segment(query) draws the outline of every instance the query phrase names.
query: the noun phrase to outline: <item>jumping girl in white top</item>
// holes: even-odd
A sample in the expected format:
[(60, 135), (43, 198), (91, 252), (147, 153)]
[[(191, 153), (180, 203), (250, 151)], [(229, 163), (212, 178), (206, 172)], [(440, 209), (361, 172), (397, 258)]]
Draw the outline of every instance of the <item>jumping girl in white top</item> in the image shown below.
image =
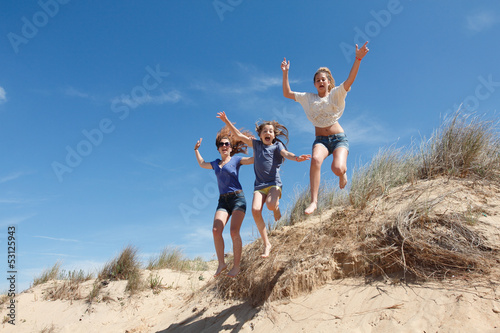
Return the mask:
[(313, 148), (310, 171), (311, 202), (305, 211), (306, 215), (316, 211), (317, 205), (322, 163), (329, 155), (333, 154), (332, 170), (339, 178), (339, 186), (342, 190), (347, 185), (346, 164), (349, 148), (348, 141), (343, 129), (338, 122), (345, 108), (345, 98), (357, 75), (360, 63), (369, 50), (366, 46), (368, 41), (360, 49), (356, 43), (356, 58), (347, 79), (337, 87), (329, 69), (325, 67), (320, 67), (314, 75), (314, 83), (318, 94), (293, 92), (290, 88), (288, 77), (290, 62), (285, 58), (281, 64), (281, 68), (283, 72), (283, 92), (284, 96), (300, 103), (304, 109), (307, 116), (315, 127), (316, 139), (313, 144)]

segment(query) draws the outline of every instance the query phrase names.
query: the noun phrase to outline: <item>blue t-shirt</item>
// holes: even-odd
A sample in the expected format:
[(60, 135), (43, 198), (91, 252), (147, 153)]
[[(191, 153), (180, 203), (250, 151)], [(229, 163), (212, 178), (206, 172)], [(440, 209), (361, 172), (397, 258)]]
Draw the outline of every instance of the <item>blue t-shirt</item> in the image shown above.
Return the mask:
[(239, 181), (239, 171), (241, 164), (242, 156), (232, 156), (229, 162), (222, 166), (222, 169), (219, 165), (222, 159), (217, 159), (211, 162), (210, 163), (215, 173), (217, 180), (220, 194), (230, 193), (238, 190), (242, 190), (242, 187)]
[(252, 139), (254, 159), (254, 169), (256, 178), (254, 185), (254, 190), (259, 190), (274, 185), (282, 187), (282, 183), (280, 177), (280, 167), (283, 162), (283, 158), (280, 153), (285, 147), (281, 142), (277, 141), (271, 145), (265, 145), (262, 141), (253, 139)]

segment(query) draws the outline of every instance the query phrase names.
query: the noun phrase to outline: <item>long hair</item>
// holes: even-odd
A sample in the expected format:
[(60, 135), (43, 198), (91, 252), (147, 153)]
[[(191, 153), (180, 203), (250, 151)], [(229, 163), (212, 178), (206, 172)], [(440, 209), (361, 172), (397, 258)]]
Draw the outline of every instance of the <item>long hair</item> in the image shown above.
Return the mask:
[[(273, 143), (277, 141), (281, 142), (285, 148), (286, 150), (286, 144), (288, 144), (289, 140), (288, 133), (288, 129), (283, 125), (274, 120), (270, 121), (263, 121), (259, 123), (256, 123), (256, 125), (255, 129), (258, 134), (259, 138), (264, 126), (269, 125), (273, 126), (275, 137), (273, 141)], [(282, 141), (282, 139), (286, 141), (286, 143)], [(285, 160), (283, 157), (283, 161)]]
[(317, 74), (321, 73), (325, 73), (330, 83), (328, 87), (328, 91), (330, 92), (335, 86), (335, 80), (334, 80), (330, 70), (326, 67), (320, 67), (316, 72), (314, 75), (313, 79), (313, 83), (315, 82), (316, 76)]
[[(232, 156), (238, 153), (242, 153), (247, 154), (247, 150), (248, 146), (244, 142), (237, 139), (232, 133), (229, 127), (225, 126), (216, 134), (215, 144), (218, 150), (219, 144), (222, 139), (226, 139), (230, 142), (232, 150), (229, 156)], [(246, 130), (240, 129), (240, 132), (245, 135), (251, 137), (252, 135), (250, 131)]]

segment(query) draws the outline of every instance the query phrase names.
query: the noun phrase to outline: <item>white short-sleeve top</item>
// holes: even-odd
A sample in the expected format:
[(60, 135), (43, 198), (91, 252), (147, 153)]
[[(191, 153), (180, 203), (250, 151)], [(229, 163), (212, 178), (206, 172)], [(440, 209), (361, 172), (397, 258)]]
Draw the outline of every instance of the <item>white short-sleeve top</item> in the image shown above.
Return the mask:
[(343, 83), (331, 89), (329, 95), (322, 98), (317, 95), (319, 94), (310, 93), (295, 92), (295, 100), (301, 104), (305, 112), (307, 117), (315, 127), (319, 127), (321, 128), (328, 127), (338, 122), (338, 120), (343, 114), (345, 107), (345, 99), (348, 91), (345, 90)]

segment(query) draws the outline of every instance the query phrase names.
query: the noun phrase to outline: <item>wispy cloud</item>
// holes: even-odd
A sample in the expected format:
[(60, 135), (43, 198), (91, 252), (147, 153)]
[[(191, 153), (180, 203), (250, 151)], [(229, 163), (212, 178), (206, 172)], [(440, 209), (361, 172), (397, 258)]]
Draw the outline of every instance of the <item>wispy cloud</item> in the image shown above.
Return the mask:
[[(397, 135), (394, 130), (390, 130), (386, 125), (365, 114), (362, 114), (356, 118), (343, 120), (342, 125), (348, 137), (349, 143), (367, 145), (379, 145), (391, 142), (397, 139)], [(387, 133), (391, 133), (395, 136), (392, 139)]]
[(89, 94), (81, 91), (73, 87), (68, 87), (64, 89), (63, 88), (63, 93), (68, 96), (71, 97), (75, 97), (87, 99), (95, 100), (95, 98)]
[(178, 102), (183, 98), (180, 92), (176, 90), (173, 90), (167, 93), (162, 91), (159, 95), (152, 95), (148, 93), (147, 95), (132, 98), (130, 95), (123, 95), (119, 97), (112, 100), (112, 103), (119, 103), (124, 104), (132, 108), (136, 108), (142, 105), (149, 104), (155, 104), (159, 105), (166, 104), (173, 104)]
[(42, 252), (38, 254), (40, 254), (40, 255), (44, 256), (48, 256), (65, 257), (76, 257), (71, 255), (60, 253), (50, 253)]
[(30, 173), (22, 172), (16, 172), (0, 178), (0, 184), (13, 180), (14, 180), (22, 176), (29, 174)]
[(15, 225), (18, 225), (23, 222), (35, 216), (37, 214), (31, 214), (29, 215), (17, 216), (15, 217), (7, 218), (0, 220), (0, 227)]
[(212, 93), (227, 95), (225, 94), (234, 94), (238, 95), (243, 94), (250, 94), (256, 92), (262, 92), (274, 87), (281, 87), (282, 83), (282, 76), (271, 76), (263, 72), (253, 65), (240, 63), (235, 63), (235, 64), (239, 79), (239, 82), (223, 83), (215, 81), (211, 79), (204, 80), (195, 84), (192, 88), (202, 91), (208, 91)]
[(45, 239), (58, 241), (65, 242), (74, 242), (78, 243), (81, 241), (73, 239), (57, 238), (45, 236), (32, 236), (35, 238), (40, 238)]
[(5, 103), (7, 100), (6, 96), (6, 92), (4, 88), (2, 87), (0, 87), (0, 104)]
[(466, 26), (468, 30), (477, 33), (491, 28), (495, 25), (500, 22), (499, 16), (494, 13), (485, 11), (481, 11), (470, 15), (466, 16)]

